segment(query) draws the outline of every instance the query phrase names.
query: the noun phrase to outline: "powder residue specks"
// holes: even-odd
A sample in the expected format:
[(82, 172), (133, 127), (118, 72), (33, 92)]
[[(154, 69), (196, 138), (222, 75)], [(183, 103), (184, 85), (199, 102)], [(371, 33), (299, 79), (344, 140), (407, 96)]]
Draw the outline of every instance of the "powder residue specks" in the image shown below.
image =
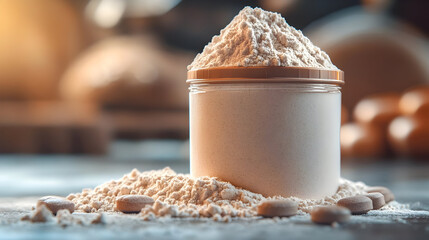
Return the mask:
[[(92, 189), (85, 189), (80, 193), (70, 194), (67, 198), (75, 203), (75, 210), (79, 212), (115, 212), (115, 199), (119, 196), (129, 194), (136, 194), (150, 196), (156, 201), (153, 205), (143, 208), (140, 214), (143, 219), (150, 220), (163, 216), (195, 218), (211, 218), (215, 220), (229, 222), (233, 218), (237, 217), (244, 218), (255, 217), (257, 205), (263, 200), (272, 199), (285, 199), (280, 197), (267, 198), (259, 194), (242, 189), (213, 177), (206, 177), (194, 178), (189, 175), (179, 174), (168, 168), (162, 170), (141, 172), (135, 169), (120, 179), (107, 182)], [(305, 200), (293, 197), (288, 199), (298, 202), (300, 213), (310, 212), (313, 207), (320, 205), (332, 205), (342, 198), (364, 193), (366, 184), (340, 179), (340, 184), (336, 194), (317, 200)]]
[(313, 43), (298, 30), (288, 24), (280, 14), (263, 10), (258, 8), (245, 7), (218, 35), (213, 37), (211, 42), (205, 47), (202, 53), (198, 54), (192, 63), (188, 66), (188, 70), (194, 70), (203, 68), (237, 66), (244, 67), (259, 66), (310, 67), (328, 69), (338, 69), (332, 63), (328, 55)]
[(38, 206), (32, 214), (33, 215), (26, 215), (20, 220), (26, 221), (30, 221), (34, 223), (37, 222), (48, 222), (53, 220), (53, 215), (51, 211), (44, 205), (39, 205), (41, 206)]

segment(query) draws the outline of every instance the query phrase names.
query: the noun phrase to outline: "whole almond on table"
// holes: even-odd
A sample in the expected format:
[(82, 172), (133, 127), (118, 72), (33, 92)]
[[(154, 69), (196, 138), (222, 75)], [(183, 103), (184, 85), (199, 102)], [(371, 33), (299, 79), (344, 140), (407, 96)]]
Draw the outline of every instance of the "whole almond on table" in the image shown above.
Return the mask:
[(363, 214), (364, 214), (373, 209), (372, 199), (362, 195), (356, 195), (358, 196), (348, 197), (341, 199), (337, 202), (337, 206), (339, 206), (347, 208), (351, 211), (351, 213), (356, 215)]
[(70, 201), (65, 198), (56, 196), (46, 196), (41, 198), (40, 198), (37, 203), (37, 207), (44, 205), (54, 214), (56, 214), (59, 210), (63, 209), (67, 209), (71, 213), (73, 213), (75, 207), (74, 203)]
[(371, 199), (373, 204), (373, 209), (379, 209), (385, 205), (386, 204), (385, 200), (384, 195), (378, 192), (372, 192), (374, 193), (370, 193), (363, 195)]
[(118, 210), (125, 213), (136, 213), (140, 212), (142, 208), (143, 208), (147, 205), (153, 205), (154, 201), (152, 198), (144, 195), (123, 195), (116, 198), (116, 206), (117, 210)]
[(263, 201), (259, 206), (258, 204), (257, 212), (259, 216), (268, 217), (287, 217), (292, 216), (297, 214), (298, 208), (298, 204), (295, 202), (291, 200), (265, 200), (267, 201)]
[(372, 186), (374, 187), (369, 187), (364, 190), (368, 193), (380, 192), (384, 196), (385, 202), (385, 203), (389, 203), (389, 202), (394, 200), (395, 198), (394, 194), (391, 191), (391, 190), (385, 187), (379, 186)]
[(348, 208), (337, 206), (320, 206), (322, 207), (317, 207), (311, 211), (311, 220), (316, 223), (323, 224), (331, 224), (335, 222), (342, 223), (348, 221), (350, 217), (351, 213), (351, 212)]

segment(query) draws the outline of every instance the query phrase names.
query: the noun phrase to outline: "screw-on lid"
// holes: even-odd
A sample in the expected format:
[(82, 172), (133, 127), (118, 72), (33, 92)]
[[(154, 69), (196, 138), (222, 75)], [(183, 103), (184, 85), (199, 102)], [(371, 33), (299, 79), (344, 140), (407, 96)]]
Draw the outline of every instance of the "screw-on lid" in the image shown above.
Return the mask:
[(270, 82), (310, 83), (318, 83), (342, 85), (344, 84), (344, 72), (340, 70), (331, 70), (315, 68), (297, 67), (275, 67), (271, 66), (267, 67), (221, 67), (200, 69), (188, 71), (187, 78), (187, 83), (230, 83), (261, 82), (265, 83)]

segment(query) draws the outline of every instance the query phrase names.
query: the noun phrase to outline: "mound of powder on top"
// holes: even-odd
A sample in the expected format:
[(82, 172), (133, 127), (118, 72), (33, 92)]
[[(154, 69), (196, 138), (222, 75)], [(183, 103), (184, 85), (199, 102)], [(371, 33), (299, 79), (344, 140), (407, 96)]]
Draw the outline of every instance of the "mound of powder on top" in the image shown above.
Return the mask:
[(280, 14), (263, 10), (258, 8), (245, 7), (218, 35), (213, 37), (211, 42), (205, 47), (202, 53), (198, 54), (192, 63), (188, 66), (188, 70), (194, 70), (204, 68), (216, 67), (237, 66), (243, 67), (260, 66), (311, 67), (327, 69), (338, 69), (332, 63), (328, 55), (313, 43), (298, 30), (288, 24)]
[[(255, 193), (236, 187), (229, 183), (221, 181), (216, 178), (208, 177), (194, 178), (189, 175), (178, 174), (169, 168), (156, 171), (139, 172), (135, 169), (125, 175), (120, 179), (107, 182), (98, 186), (94, 189), (85, 189), (80, 193), (70, 194), (67, 198), (75, 203), (75, 210), (83, 212), (115, 212), (115, 198), (122, 195), (135, 194), (144, 195), (152, 197), (156, 202), (151, 206), (146, 206), (140, 214), (146, 219), (150, 219), (161, 216), (184, 217), (209, 217), (214, 219), (227, 221), (233, 217), (252, 217), (257, 215), (256, 210), (257, 206), (261, 201), (269, 199), (285, 199), (281, 197), (266, 198), (260, 194)], [(325, 205), (334, 205), (339, 199), (364, 193), (365, 184), (359, 182), (355, 183), (347, 180), (341, 179), (339, 188), (336, 194), (319, 200), (305, 200), (293, 197), (288, 199), (298, 202), (300, 213), (309, 212), (314, 206)]]

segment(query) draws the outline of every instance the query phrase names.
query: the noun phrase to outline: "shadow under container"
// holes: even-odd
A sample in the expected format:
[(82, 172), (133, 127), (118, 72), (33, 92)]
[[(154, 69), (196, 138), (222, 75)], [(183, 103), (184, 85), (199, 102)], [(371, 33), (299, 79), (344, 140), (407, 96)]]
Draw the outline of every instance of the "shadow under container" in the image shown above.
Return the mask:
[(289, 67), (225, 67), (194, 70), (188, 72), (190, 123), (190, 163), (191, 175), (195, 177), (206, 176), (216, 177), (248, 190), (268, 196), (280, 195), (284, 197), (294, 196), (307, 199), (317, 199), (334, 194), (337, 190), (340, 176), (340, 132), (341, 110), (341, 86), (344, 82), (344, 73), (340, 70), (330, 70), (311, 68)]

